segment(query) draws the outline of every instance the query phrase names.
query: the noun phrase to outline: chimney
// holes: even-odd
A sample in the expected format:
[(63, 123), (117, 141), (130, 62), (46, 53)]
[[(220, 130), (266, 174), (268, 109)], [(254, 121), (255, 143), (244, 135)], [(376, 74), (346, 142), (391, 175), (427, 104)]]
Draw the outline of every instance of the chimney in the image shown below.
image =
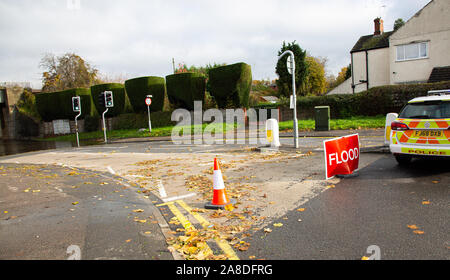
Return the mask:
[(384, 33), (383, 20), (380, 18), (375, 18), (374, 21), (374, 25), (375, 29), (374, 31), (374, 35), (380, 35)]

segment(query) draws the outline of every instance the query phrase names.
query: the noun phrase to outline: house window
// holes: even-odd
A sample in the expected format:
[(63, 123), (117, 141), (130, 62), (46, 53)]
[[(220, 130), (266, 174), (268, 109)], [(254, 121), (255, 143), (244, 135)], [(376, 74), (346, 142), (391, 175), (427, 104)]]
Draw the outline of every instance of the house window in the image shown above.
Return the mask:
[(401, 61), (417, 59), (426, 58), (428, 57), (428, 42), (422, 42), (418, 43), (415, 43), (403, 45), (400, 45), (396, 47), (397, 57), (396, 61)]

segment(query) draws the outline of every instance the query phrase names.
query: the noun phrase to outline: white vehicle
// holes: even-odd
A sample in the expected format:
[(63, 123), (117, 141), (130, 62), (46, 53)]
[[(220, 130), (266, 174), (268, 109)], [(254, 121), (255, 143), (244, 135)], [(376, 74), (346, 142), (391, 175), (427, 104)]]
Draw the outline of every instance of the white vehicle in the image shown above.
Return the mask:
[(427, 96), (414, 98), (403, 108), (397, 117), (390, 125), (390, 151), (395, 157), (399, 164), (406, 164), (410, 162), (413, 157), (429, 156), (450, 157), (450, 89), (448, 90), (439, 90), (429, 91)]

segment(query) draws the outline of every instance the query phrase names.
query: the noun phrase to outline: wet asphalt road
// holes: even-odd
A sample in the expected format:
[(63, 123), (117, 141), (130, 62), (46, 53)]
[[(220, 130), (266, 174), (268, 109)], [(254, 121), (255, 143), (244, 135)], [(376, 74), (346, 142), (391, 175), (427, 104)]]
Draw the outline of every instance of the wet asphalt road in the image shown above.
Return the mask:
[[(241, 255), (242, 260), (251, 256), (268, 259), (337, 259), (360, 260), (363, 256), (370, 257), (376, 253), (367, 250), (370, 245), (378, 246), (381, 259), (450, 259), (450, 206), (449, 202), (450, 192), (450, 165), (448, 160), (417, 160), (407, 167), (400, 167), (390, 154), (365, 154), (361, 157), (372, 157), (376, 160), (360, 171), (358, 177), (344, 179), (333, 188), (330, 188), (301, 206), (304, 212), (293, 210), (283, 217), (273, 221), (273, 223), (283, 223), (282, 227), (267, 226), (272, 229), (272, 233), (265, 233), (263, 229), (253, 235), (247, 240), (251, 245), (250, 249)], [(407, 228), (415, 224), (417, 229)]]
[[(151, 260), (172, 259), (154, 212), (158, 211), (151, 202), (158, 199), (149, 193), (149, 198), (144, 198), (136, 192), (141, 188), (130, 185), (125, 181), (107, 174), (80, 169), (42, 165), (1, 164), (0, 177), (0, 259), (27, 259), (62, 260), (72, 258), (86, 260), (119, 259), (125, 260), (146, 259)], [(68, 249), (76, 245), (79, 251)], [(137, 208), (140, 212), (134, 212)]]
[[(303, 212), (294, 210), (270, 223), (271, 233), (266, 233), (262, 229), (245, 240), (251, 244), (248, 251), (236, 253), (244, 260), (252, 256), (265, 259), (358, 259), (372, 255), (365, 250), (371, 245), (379, 246), (381, 259), (449, 259), (450, 246), (449, 223), (450, 166), (449, 161), (417, 160), (407, 167), (399, 167), (390, 154), (366, 153), (361, 157), (368, 162), (355, 178), (344, 179), (333, 188), (326, 190), (302, 205)], [(172, 259), (158, 225), (152, 223), (153, 218), (148, 218), (155, 210), (151, 204), (136, 196), (136, 189), (123, 189), (123, 184), (96, 174), (88, 179), (74, 176), (64, 176), (69, 170), (48, 166), (42, 169), (52, 173), (58, 173), (67, 181), (52, 181), (47, 187), (44, 181), (39, 193), (23, 193), (28, 184), (11, 184), (12, 180), (2, 177), (3, 193), (11, 195), (10, 188), (21, 186), (10, 199), (2, 195), (2, 201), (14, 201), (8, 205), (2, 204), (0, 222), (0, 259), (64, 259), (69, 256), (66, 251), (68, 246), (73, 244), (81, 246), (82, 259)], [(80, 152), (110, 151), (163, 153), (178, 152), (196, 153), (207, 152), (225, 152), (248, 147), (245, 145), (187, 145), (175, 146), (168, 142), (119, 143), (70, 149)], [(317, 149), (325, 138), (305, 138), (300, 140), (301, 150)], [(41, 199), (31, 201), (35, 205), (24, 207), (19, 203), (27, 201), (19, 196), (30, 194)], [(86, 180), (94, 182), (95, 188), (71, 188), (75, 185), (83, 184)], [(133, 221), (134, 215), (149, 219), (145, 226)], [(381, 137), (364, 139), (367, 144), (379, 144)], [(132, 208), (143, 208), (145, 213), (131, 213)], [(409, 226), (415, 225), (422, 234), (415, 233)], [(61, 196), (55, 186), (68, 195)], [(282, 223), (282, 227), (274, 227), (272, 223)], [(79, 201), (78, 205), (71, 205), (75, 201)], [(281, 140), (291, 142), (291, 138)], [(108, 185), (98, 185), (106, 181)], [(6, 215), (2, 210), (10, 210)]]

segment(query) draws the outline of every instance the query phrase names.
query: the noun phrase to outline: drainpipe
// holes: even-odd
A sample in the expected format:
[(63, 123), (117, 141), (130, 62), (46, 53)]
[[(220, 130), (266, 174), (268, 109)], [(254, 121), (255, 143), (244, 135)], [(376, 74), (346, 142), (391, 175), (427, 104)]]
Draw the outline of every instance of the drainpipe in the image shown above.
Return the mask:
[(369, 77), (368, 62), (368, 52), (369, 51), (365, 50), (366, 58), (366, 88), (368, 91), (369, 87)]
[(352, 82), (351, 86), (352, 88), (352, 93), (355, 94), (355, 90), (354, 77), (354, 72), (353, 57), (353, 53), (351, 53), (351, 72)]

